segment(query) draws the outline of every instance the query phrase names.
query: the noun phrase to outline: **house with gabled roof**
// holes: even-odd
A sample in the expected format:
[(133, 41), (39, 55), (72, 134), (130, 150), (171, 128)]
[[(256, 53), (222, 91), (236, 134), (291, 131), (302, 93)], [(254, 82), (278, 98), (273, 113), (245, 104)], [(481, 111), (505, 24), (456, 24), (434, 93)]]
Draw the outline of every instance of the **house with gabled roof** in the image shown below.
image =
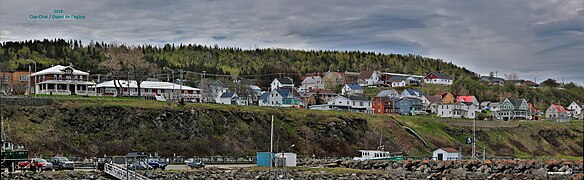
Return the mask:
[(437, 95), (432, 95), (434, 96), (425, 96), (425, 99), (426, 97), (428, 103), (423, 105), (425, 106), (425, 111), (429, 113), (436, 114), (439, 105), (442, 104), (442, 100), (441, 96)]
[(284, 78), (275, 78), (270, 85), (270, 91), (284, 87), (294, 88), (293, 80), (290, 78), (286, 77)]
[(299, 90), (301, 92), (307, 92), (311, 89), (323, 89), (324, 87), (324, 83), (323, 79), (319, 76), (308, 76), (310, 77), (305, 77), (301, 83)]
[[(324, 108), (319, 107), (319, 109), (335, 110), (339, 110), (365, 113), (372, 114), (373, 112), (372, 104), (370, 99), (362, 96), (350, 96), (338, 95), (330, 100), (325, 106), (327, 106), (328, 107)], [(322, 105), (316, 105), (319, 106), (324, 106)]]
[(567, 108), (567, 110), (570, 114), (570, 116), (577, 119), (581, 119), (582, 110), (584, 107), (584, 103), (577, 102), (573, 101)]
[(505, 120), (520, 119), (529, 119), (528, 108), (528, 104), (527, 100), (523, 99), (511, 99), (507, 98), (499, 105), (499, 109), (495, 115), (497, 119)]
[(448, 92), (439, 92), (435, 94), (438, 95), (442, 98), (442, 103), (447, 104), (452, 104), (456, 102), (456, 98), (455, 97), (452, 93)]
[(344, 95), (356, 95), (363, 94), (363, 88), (358, 84), (345, 84), (345, 85), (341, 90), (341, 94)]
[(397, 99), (396, 97), (382, 96), (378, 96), (373, 99), (372, 107), (374, 111), (374, 114), (382, 114), (395, 113), (394, 104)]
[(569, 115), (568, 112), (562, 105), (558, 104), (551, 104), (548, 108), (545, 113), (545, 117), (548, 119), (555, 120), (565, 120), (569, 119)]
[(359, 73), (358, 80), (358, 84), (361, 86), (374, 86), (378, 85), (382, 83), (381, 78), (381, 73), (378, 71), (372, 70), (368, 70), (366, 71), (362, 71)]
[(302, 101), (293, 88), (280, 88), (274, 90), (270, 92), (270, 96), (268, 98), (269, 104), (270, 106), (285, 107), (303, 107)]
[(414, 78), (411, 76), (393, 76), (387, 80), (386, 79), (386, 83), (390, 84), (392, 88), (393, 87), (404, 87), (411, 84), (417, 85), (418, 83), (418, 81)]
[[(39, 94), (58, 94), (65, 95), (88, 94), (88, 87), (96, 85), (93, 81), (89, 81), (89, 73), (76, 69), (71, 66), (56, 65), (51, 67), (31, 74), (30, 85), (35, 87), (29, 91)], [(29, 81), (28, 76), (24, 77), (28, 79), (25, 81)]]
[(328, 71), (330, 72), (326, 72), (323, 77), (324, 88), (329, 89), (333, 89), (338, 86), (341, 85), (345, 84), (345, 77), (344, 73), (340, 72), (334, 72)]
[(407, 97), (403, 97), (396, 101), (395, 106), (395, 107), (400, 114), (405, 115), (413, 115), (422, 114), (423, 112), (423, 107), (422, 100), (418, 97), (413, 97), (409, 96)]
[(231, 104), (231, 100), (234, 98), (238, 97), (237, 93), (233, 92), (224, 92), (216, 98), (216, 103), (221, 104)]
[(430, 73), (424, 77), (424, 83), (429, 84), (434, 84), (447, 85), (451, 85), (453, 82), (453, 78), (448, 75), (441, 73), (436, 72), (432, 72)]

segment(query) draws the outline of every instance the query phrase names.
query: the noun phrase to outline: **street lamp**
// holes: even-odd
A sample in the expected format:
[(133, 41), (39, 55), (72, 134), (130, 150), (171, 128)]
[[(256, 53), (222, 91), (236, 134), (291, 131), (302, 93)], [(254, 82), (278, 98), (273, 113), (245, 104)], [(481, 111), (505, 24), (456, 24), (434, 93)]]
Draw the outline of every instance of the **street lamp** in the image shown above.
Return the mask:
[[(175, 93), (174, 90), (175, 90), (174, 83), (174, 70), (167, 67), (163, 67), (163, 70), (168, 70), (172, 72), (172, 80), (173, 78), (172, 83), (173, 87), (172, 91), (173, 97)], [(173, 101), (174, 101), (174, 100), (172, 97)]]
[[(31, 80), (32, 82), (31, 78), (30, 65), (29, 66), (29, 80), (28, 78), (29, 82), (29, 95), (32, 91), (31, 86)], [(27, 59), (27, 62), (32, 62), (34, 65), (34, 71), (36, 74), (37, 70), (36, 65), (36, 61), (29, 59)], [(36, 98), (36, 88), (35, 91), (35, 95), (34, 95)], [(36, 84), (35, 82), (35, 87), (36, 85)], [(36, 77), (35, 80), (36, 81)]]
[(284, 161), (282, 165), (283, 171), (283, 176), (286, 176), (286, 157), (284, 156), (284, 152), (285, 152), (294, 147), (295, 147), (295, 144), (292, 144), (292, 145), (285, 149), (281, 151), (281, 159), (285, 160)]

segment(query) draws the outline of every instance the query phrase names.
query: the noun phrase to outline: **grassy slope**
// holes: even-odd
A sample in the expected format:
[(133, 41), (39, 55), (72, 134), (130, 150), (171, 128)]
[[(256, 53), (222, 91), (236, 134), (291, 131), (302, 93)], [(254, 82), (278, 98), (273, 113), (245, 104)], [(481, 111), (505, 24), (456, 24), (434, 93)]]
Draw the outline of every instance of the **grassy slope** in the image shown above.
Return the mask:
[[(390, 151), (404, 151), (413, 156), (428, 156), (432, 150), (438, 147), (461, 147), (466, 154), (470, 153), (470, 145), (463, 144), (466, 138), (472, 136), (472, 129), (468, 127), (452, 126), (434, 116), (417, 116), (413, 117), (405, 116), (372, 115), (335, 111), (320, 111), (262, 107), (252, 107), (210, 104), (189, 104), (183, 107), (170, 103), (154, 101), (147, 101), (128, 98), (117, 99), (104, 97), (57, 97), (56, 109), (68, 109), (67, 113), (80, 111), (84, 109), (101, 108), (105, 107), (126, 109), (132, 111), (157, 113), (158, 110), (165, 110), (188, 111), (192, 109), (201, 110), (217, 110), (233, 114), (237, 112), (249, 113), (258, 118), (265, 117), (266, 121), (271, 114), (276, 116), (276, 125), (288, 135), (283, 137), (294, 143), (299, 147), (303, 146), (307, 149), (299, 152), (308, 154), (315, 152), (323, 155), (327, 154), (326, 150), (339, 151), (374, 148), (378, 145), (380, 136)], [(530, 122), (519, 122), (519, 127), (501, 128), (477, 128), (477, 150), (481, 151), (485, 147), (487, 154), (506, 155), (521, 157), (552, 157), (574, 159), (582, 159), (583, 121), (577, 121), (567, 124), (561, 124), (545, 121), (536, 123)], [(15, 138), (27, 143), (32, 150), (42, 152), (44, 134), (54, 132), (69, 132), (65, 139), (55, 141), (64, 141), (62, 149), (79, 148), (86, 146), (95, 146), (91, 134), (72, 132), (65, 128), (55, 125), (62, 117), (55, 117), (50, 120), (43, 120), (42, 113), (31, 113), (37, 111), (45, 111), (50, 114), (54, 109), (45, 107), (35, 107), (25, 108), (19, 107), (12, 117), (18, 120), (9, 122), (10, 127), (13, 132), (27, 132), (13, 134)], [(332, 129), (326, 125), (344, 123), (344, 119), (361, 119), (366, 121), (369, 130), (362, 132), (345, 132)], [(216, 128), (210, 130), (213, 138), (228, 142), (232, 145), (239, 146), (237, 133), (233, 134), (231, 132)], [(243, 121), (234, 121), (230, 127), (237, 127), (238, 132), (249, 136), (264, 131)], [(346, 149), (341, 149), (333, 147), (319, 147), (317, 143), (334, 143), (334, 139), (357, 141), (344, 143), (356, 146)], [(430, 144), (430, 148), (424, 148), (419, 141), (402, 129), (401, 125), (409, 126), (419, 134)], [(148, 126), (140, 124), (135, 132), (146, 133), (145, 138), (155, 138), (156, 134), (148, 134)], [(213, 120), (227, 117), (223, 115), (210, 114), (205, 117), (211, 124), (218, 123)], [(245, 155), (258, 149), (247, 149), (255, 147), (247, 145), (240, 149)], [(345, 137), (323, 140), (318, 138), (333, 136), (345, 136), (350, 133), (357, 137)], [(144, 148), (148, 149), (148, 145), (140, 144), (141, 140), (135, 140), (137, 149)], [(247, 138), (249, 142), (256, 138)], [(124, 144), (120, 139), (119, 144)], [(66, 113), (60, 113), (64, 117)]]

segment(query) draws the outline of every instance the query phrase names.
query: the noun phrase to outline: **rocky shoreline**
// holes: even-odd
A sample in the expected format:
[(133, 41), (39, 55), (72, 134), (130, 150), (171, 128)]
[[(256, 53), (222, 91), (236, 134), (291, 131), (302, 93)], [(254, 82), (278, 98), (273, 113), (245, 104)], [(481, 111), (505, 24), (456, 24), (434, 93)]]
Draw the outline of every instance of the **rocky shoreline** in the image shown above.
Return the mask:
[[(309, 160), (298, 163), (305, 167), (289, 168), (285, 171), (278, 171), (272, 175), (264, 168), (246, 168), (224, 169), (210, 168), (202, 170), (176, 171), (150, 171), (145, 175), (151, 179), (269, 179), (273, 176), (277, 179), (580, 179), (584, 178), (582, 171), (583, 161), (562, 161), (558, 160), (546, 161), (523, 161), (517, 160), (495, 161), (422, 161), (418, 160), (410, 161), (359, 161)], [(112, 178), (101, 172), (91, 171), (77, 172), (63, 171), (61, 172), (49, 172), (35, 173), (31, 172), (21, 173), (2, 173), (2, 179), (84, 179), (99, 180)]]

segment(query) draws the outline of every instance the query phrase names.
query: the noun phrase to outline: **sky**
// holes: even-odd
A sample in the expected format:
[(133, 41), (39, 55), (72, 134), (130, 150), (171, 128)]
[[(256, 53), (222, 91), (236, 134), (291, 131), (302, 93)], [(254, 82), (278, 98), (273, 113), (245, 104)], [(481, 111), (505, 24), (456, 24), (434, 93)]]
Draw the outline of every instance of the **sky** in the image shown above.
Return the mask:
[[(90, 40), (138, 45), (190, 44), (217, 45), (224, 47), (238, 47), (244, 49), (267, 48), (278, 48), (316, 50), (356, 50), (386, 53), (413, 54), (442, 59), (483, 75), (494, 72), (502, 78), (506, 74), (516, 74), (522, 79), (541, 81), (550, 78), (567, 82), (572, 81), (584, 86), (584, 0), (461, 0), (457, 1), (435, 0), (296, 0), (292, 1), (262, 0), (226, 0), (168, 1), (138, 0), (134, 1), (102, 0), (0, 0), (0, 42), (50, 38), (79, 39), (86, 43)], [(78, 19), (34, 19), (39, 15), (80, 15), (85, 17)]]

